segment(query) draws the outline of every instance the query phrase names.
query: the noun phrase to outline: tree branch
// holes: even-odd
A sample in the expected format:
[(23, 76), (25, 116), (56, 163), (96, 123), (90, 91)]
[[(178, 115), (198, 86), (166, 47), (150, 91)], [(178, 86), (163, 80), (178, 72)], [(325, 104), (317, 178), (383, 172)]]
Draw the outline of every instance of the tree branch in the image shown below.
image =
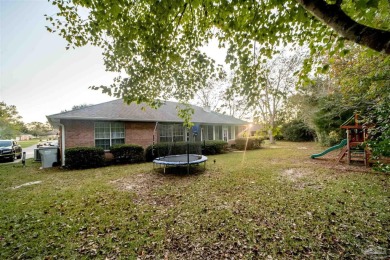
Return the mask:
[(301, 6), (317, 18), (335, 30), (339, 34), (346, 39), (375, 50), (379, 52), (384, 52), (390, 55), (390, 32), (366, 26), (359, 23), (351, 19), (341, 8), (339, 4), (340, 1), (336, 1), (336, 4), (327, 4), (325, 0), (296, 0)]
[(174, 35), (175, 36), (176, 36), (176, 32), (181, 22), (181, 20), (183, 17), (187, 7), (187, 3), (185, 3), (183, 7), (183, 9), (181, 13), (180, 12), (175, 16), (174, 20), (176, 20), (177, 16), (180, 14), (179, 20), (175, 28)]

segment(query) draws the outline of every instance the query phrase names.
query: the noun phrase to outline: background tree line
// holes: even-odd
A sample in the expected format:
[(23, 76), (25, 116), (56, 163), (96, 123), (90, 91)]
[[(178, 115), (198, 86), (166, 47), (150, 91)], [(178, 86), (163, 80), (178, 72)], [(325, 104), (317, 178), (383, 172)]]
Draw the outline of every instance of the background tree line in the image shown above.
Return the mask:
[(0, 102), (0, 139), (14, 139), (22, 134), (30, 134), (36, 137), (47, 135), (52, 129), (49, 123), (36, 122), (26, 123), (23, 122), (21, 117), (18, 112), (16, 106), (12, 105), (8, 105), (4, 102)]

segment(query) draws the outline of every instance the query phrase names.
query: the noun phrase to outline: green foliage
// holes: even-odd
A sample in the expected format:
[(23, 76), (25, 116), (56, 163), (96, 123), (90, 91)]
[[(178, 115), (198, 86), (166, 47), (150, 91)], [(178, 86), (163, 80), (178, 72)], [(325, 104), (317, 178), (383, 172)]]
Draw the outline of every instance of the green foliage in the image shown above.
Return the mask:
[(8, 105), (4, 102), (0, 102), (0, 139), (14, 139), (19, 133), (20, 135), (21, 130), (24, 129), (24, 125), (20, 118), (22, 118), (18, 113), (16, 106), (12, 105)]
[(26, 123), (27, 133), (28, 133), (36, 137), (47, 135), (52, 129), (51, 125), (48, 123), (46, 123), (38, 122), (35, 121), (27, 124)]
[(249, 137), (247, 138), (237, 138), (235, 141), (235, 147), (240, 150), (249, 150), (260, 149), (261, 147), (261, 145), (263, 142), (265, 140), (259, 137)]
[[(333, 145), (339, 142), (345, 134), (343, 130), (339, 127), (354, 114), (355, 108), (348, 106), (347, 102), (344, 100), (342, 95), (338, 92), (334, 92), (334, 93), (319, 99), (318, 104), (317, 110), (313, 116), (313, 122), (315, 126), (316, 134), (319, 141), (322, 145), (328, 146)], [(335, 133), (338, 133), (339, 138), (334, 138)], [(332, 137), (328, 136), (330, 132), (334, 132)]]
[[(119, 1), (85, 0), (61, 1), (51, 0), (52, 4), (58, 7), (58, 12), (52, 16), (46, 16), (48, 32), (59, 33), (68, 43), (67, 48), (83, 46), (89, 44), (100, 47), (103, 53), (106, 70), (126, 74), (115, 78), (110, 86), (95, 86), (91, 88), (119, 98), (123, 98), (127, 102), (146, 102), (153, 106), (158, 106), (157, 98), (165, 99), (174, 98), (184, 103), (193, 98), (196, 92), (206, 87), (209, 80), (217, 80), (225, 74), (222, 67), (200, 50), (211, 41), (216, 39), (220, 47), (227, 48), (226, 62), (232, 71), (240, 72), (240, 92), (249, 93), (257, 89), (258, 84), (251, 84), (253, 80), (260, 80), (248, 76), (264, 66), (269, 58), (280, 51), (280, 47), (291, 46), (297, 50), (305, 46), (309, 48), (313, 59), (306, 60), (302, 68), (296, 74), (307, 80), (313, 66), (324, 68), (323, 64), (316, 64), (314, 57), (323, 54), (345, 53), (344, 38), (339, 38), (324, 23), (328, 19), (317, 19), (300, 4), (295, 0), (283, 1), (276, 0), (268, 1), (177, 1), (166, 0), (158, 1)], [(387, 30), (390, 23), (388, 19), (388, 4), (386, 0), (370, 1), (351, 1), (343, 1), (342, 8), (346, 10), (347, 14), (361, 22)], [(190, 110), (180, 114), (188, 124)], [(312, 5), (325, 4), (325, 1), (317, 1)], [(374, 23), (372, 18), (380, 9)], [(338, 28), (350, 29), (342, 24)], [(332, 19), (332, 21), (341, 21), (341, 19)]]
[(224, 153), (227, 147), (228, 147), (228, 143), (225, 141), (219, 140), (215, 140), (213, 141), (206, 141), (202, 143), (203, 153), (205, 155), (211, 155), (220, 154)]
[(312, 129), (306, 124), (301, 120), (294, 120), (288, 123), (287, 123), (282, 126), (282, 133), (284, 140), (291, 141), (299, 141), (297, 142), (304, 141), (314, 141), (315, 131)]
[(73, 107), (69, 110), (65, 110), (67, 109), (61, 111), (61, 113), (70, 111), (77, 110), (91, 106), (91, 104), (89, 104), (83, 103), (83, 104), (71, 106)]
[(85, 169), (101, 167), (105, 165), (104, 151), (102, 148), (88, 147), (76, 147), (72, 148), (65, 149), (65, 159), (66, 167), (70, 169)]
[(390, 138), (389, 130), (390, 126), (389, 118), (390, 104), (390, 57), (382, 53), (369, 53), (358, 47), (353, 47), (348, 55), (333, 61), (331, 75), (337, 79), (337, 84), (339, 84), (343, 98), (343, 102), (356, 111), (363, 117), (363, 122), (373, 127), (369, 129), (370, 137), (369, 145), (373, 153), (373, 157), (378, 163), (378, 169), (384, 171), (389, 171), (389, 167), (380, 162), (378, 159), (384, 156), (389, 156), (390, 146), (389, 142)]
[(332, 146), (338, 144), (345, 136), (345, 134), (341, 131), (338, 128), (336, 131), (332, 131), (328, 134), (327, 139), (329, 143), (329, 146)]
[(151, 162), (152, 161), (156, 158), (163, 156), (169, 155), (171, 151), (172, 144), (166, 143), (156, 143), (156, 144), (148, 146), (145, 150), (145, 157), (147, 162)]
[(111, 147), (110, 150), (114, 157), (114, 160), (119, 163), (136, 163), (144, 161), (144, 150), (142, 146), (133, 144), (119, 144)]
[(331, 77), (333, 77), (338, 85), (340, 85), (340, 90), (344, 96), (344, 100), (350, 105), (360, 106), (363, 111), (365, 111), (365, 107), (370, 106), (369, 102), (371, 102), (383, 94), (383, 91), (387, 92), (390, 81), (390, 58), (388, 55), (381, 53), (374, 53), (365, 51), (363, 48), (355, 46), (349, 46), (351, 50), (349, 54), (342, 57), (331, 59), (332, 63), (332, 69), (330, 73)]
[[(155, 158), (170, 155), (183, 154), (187, 154), (187, 142), (177, 142), (173, 143), (159, 143), (152, 145), (148, 146), (145, 151), (146, 161), (153, 161)], [(197, 142), (188, 142), (189, 148), (189, 154), (200, 154), (209, 155), (220, 154), (224, 152), (228, 144), (224, 141), (206, 141), (201, 143)]]
[(382, 28), (385, 30), (390, 30), (390, 25), (388, 17), (389, 13), (390, 4), (388, 1), (380, 0), (361, 0), (357, 1), (351, 0), (343, 1), (343, 7), (346, 12), (351, 16), (351, 18), (361, 23), (374, 27), (378, 28)]
[(373, 158), (375, 160), (377, 160), (377, 169), (386, 172), (390, 172), (390, 165), (382, 163), (377, 159), (381, 159), (381, 157), (390, 157), (390, 118), (389, 114), (390, 108), (390, 93), (386, 94), (383, 99), (381, 102), (380, 102), (371, 110), (368, 113), (367, 121), (373, 123), (373, 128), (369, 129), (370, 139), (369, 144), (372, 150)]

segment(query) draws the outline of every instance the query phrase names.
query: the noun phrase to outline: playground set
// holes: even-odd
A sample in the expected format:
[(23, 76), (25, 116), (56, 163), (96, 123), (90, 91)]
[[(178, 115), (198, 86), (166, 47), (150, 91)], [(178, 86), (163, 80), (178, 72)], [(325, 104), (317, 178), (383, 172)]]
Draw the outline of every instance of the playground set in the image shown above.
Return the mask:
[(350, 165), (354, 161), (362, 161), (367, 168), (369, 166), (370, 152), (368, 148), (364, 146), (364, 142), (368, 139), (367, 127), (365, 125), (359, 124), (359, 115), (355, 114), (339, 127), (346, 130), (347, 138), (342, 140), (339, 144), (331, 147), (320, 153), (311, 155), (311, 158), (314, 159), (322, 156), (334, 150), (341, 149), (341, 150), (338, 156), (338, 160), (340, 163), (345, 157)]

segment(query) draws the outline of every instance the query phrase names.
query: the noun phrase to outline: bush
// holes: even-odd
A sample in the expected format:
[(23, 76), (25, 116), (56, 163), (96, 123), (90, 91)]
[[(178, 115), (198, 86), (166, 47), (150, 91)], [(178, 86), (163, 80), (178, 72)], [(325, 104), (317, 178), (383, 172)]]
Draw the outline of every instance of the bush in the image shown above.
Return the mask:
[(317, 141), (323, 146), (332, 146), (340, 143), (343, 138), (343, 134), (342, 131), (331, 131), (330, 133), (322, 132), (317, 131), (316, 133)]
[(235, 140), (236, 144), (235, 145), (236, 148), (240, 150), (252, 150), (261, 148), (261, 145), (264, 140), (263, 138), (257, 137), (250, 137), (248, 138), (239, 138)]
[(95, 168), (99, 167), (104, 166), (105, 162), (104, 155), (104, 151), (102, 148), (88, 147), (76, 147), (74, 148), (70, 148), (65, 150), (66, 163), (66, 167), (73, 169), (82, 169)]
[(223, 153), (226, 149), (228, 145), (229, 144), (225, 141), (220, 140), (216, 140), (214, 141), (206, 141), (202, 143), (203, 154), (206, 155), (210, 155), (219, 154)]
[(342, 133), (339, 132), (341, 131), (332, 131), (328, 134), (329, 146), (332, 146), (338, 144), (342, 141), (343, 137), (342, 138)]
[(159, 143), (152, 145), (148, 146), (145, 150), (145, 158), (148, 162), (152, 161), (156, 158), (162, 156), (168, 155), (170, 150), (168, 144), (169, 143)]
[(117, 144), (119, 145), (115, 145), (110, 148), (110, 151), (113, 155), (115, 162), (120, 163), (135, 163), (144, 161), (144, 150), (142, 146), (133, 144)]
[(314, 139), (314, 130), (313, 130), (301, 120), (294, 120), (291, 122), (287, 123), (283, 125), (282, 130), (283, 138), (288, 141), (297, 141), (295, 142), (304, 141), (313, 141)]
[[(173, 143), (159, 143), (152, 145), (148, 146), (145, 153), (146, 161), (153, 161), (155, 158), (169, 155), (182, 154), (187, 154), (187, 142), (175, 142)], [(223, 141), (206, 141), (201, 143), (199, 142), (189, 142), (189, 154), (202, 154), (206, 155), (217, 154), (223, 153), (227, 146), (227, 142)]]

